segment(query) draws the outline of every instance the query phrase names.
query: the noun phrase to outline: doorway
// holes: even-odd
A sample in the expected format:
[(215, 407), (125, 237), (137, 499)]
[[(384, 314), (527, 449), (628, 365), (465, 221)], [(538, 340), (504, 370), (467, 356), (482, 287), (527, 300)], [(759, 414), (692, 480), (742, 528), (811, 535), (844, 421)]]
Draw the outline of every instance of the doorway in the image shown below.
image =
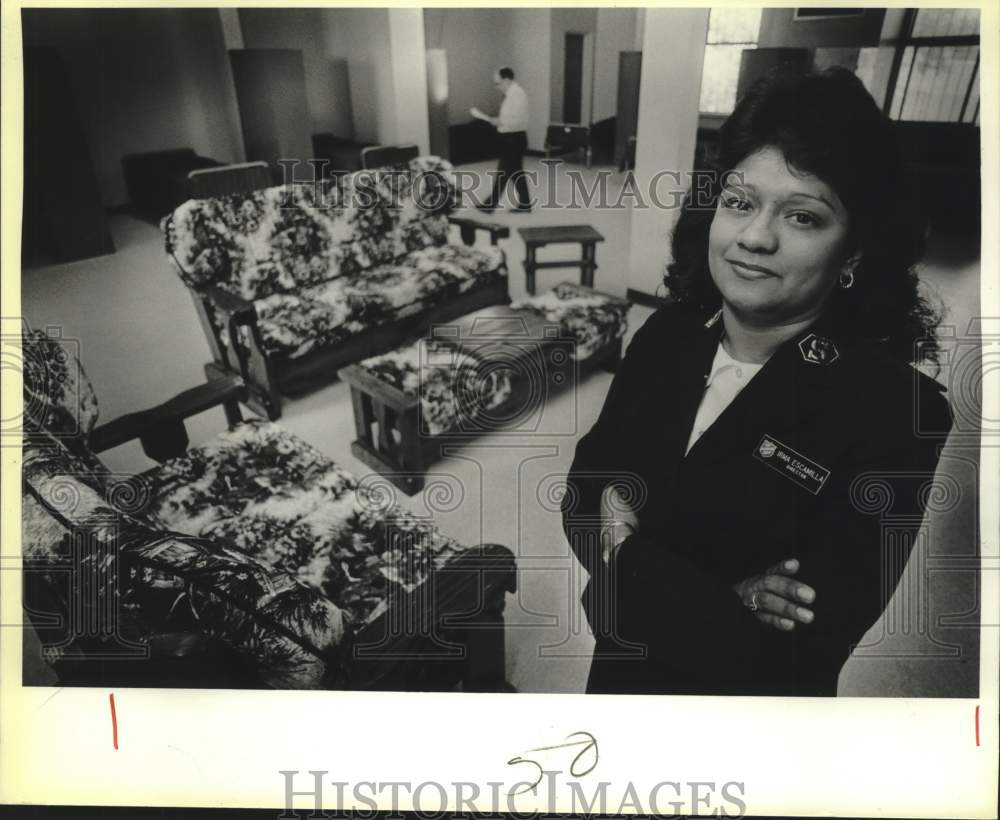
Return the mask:
[(564, 61), (562, 121), (568, 124), (590, 125), (592, 113), (594, 59), (594, 33), (580, 33), (566, 32), (564, 44)]

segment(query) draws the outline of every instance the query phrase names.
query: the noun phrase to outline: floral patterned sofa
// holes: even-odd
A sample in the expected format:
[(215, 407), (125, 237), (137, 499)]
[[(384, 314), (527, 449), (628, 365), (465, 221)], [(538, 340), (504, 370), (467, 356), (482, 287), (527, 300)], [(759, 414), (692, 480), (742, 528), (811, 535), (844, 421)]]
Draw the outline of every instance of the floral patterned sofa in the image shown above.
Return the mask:
[[(192, 291), (213, 355), (207, 375), (240, 374), (247, 383), (252, 407), (274, 420), (280, 416), (281, 393), (295, 393), (335, 376), (339, 367), (390, 348), (430, 327), (484, 306), (509, 303), (505, 255), (496, 242), (510, 233), (505, 226), (452, 216), (458, 197), (450, 164), (436, 157), (420, 157), (403, 165), (307, 184), (296, 184), (184, 203), (162, 221), (166, 250), (182, 280)], [(490, 245), (473, 247), (477, 229), (489, 232)], [(451, 227), (457, 226), (463, 242), (450, 242)]]
[[(245, 393), (238, 376), (200, 386), (156, 408), (97, 426), (97, 402), (87, 377), (63, 341), (34, 330), (23, 335), (24, 415), (22, 535), (25, 605), (60, 684), (213, 687), (433, 689), (503, 689), (503, 602), (515, 582), (513, 555), (502, 545), (463, 546), (442, 534), (431, 520), (398, 507), (386, 481), (358, 480), (307, 443), (268, 421), (238, 422), (202, 446), (187, 450), (182, 419), (221, 402), (232, 420)], [(138, 476), (113, 475), (95, 453), (138, 437), (149, 454), (179, 453)]]

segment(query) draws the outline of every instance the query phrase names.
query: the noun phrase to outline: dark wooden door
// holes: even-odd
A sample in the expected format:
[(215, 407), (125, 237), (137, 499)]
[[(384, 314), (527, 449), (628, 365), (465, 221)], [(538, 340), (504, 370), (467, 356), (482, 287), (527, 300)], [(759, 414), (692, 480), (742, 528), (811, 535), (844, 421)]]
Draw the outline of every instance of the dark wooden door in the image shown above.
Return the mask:
[(22, 239), (22, 265), (27, 266), (67, 262), (111, 253), (115, 250), (88, 144), (73, 92), (69, 68), (58, 51), (47, 47), (27, 47), (24, 52), (24, 173)]
[(564, 86), (563, 109), (563, 122), (570, 123), (581, 123), (583, 74), (583, 52), (584, 38), (582, 34), (566, 33), (565, 39)]
[(628, 139), (637, 135), (641, 73), (642, 51), (621, 51), (619, 59), (618, 88), (617, 101), (615, 147), (614, 155), (616, 164), (621, 168)]
[[(303, 161), (312, 156), (310, 136), (311, 124), (307, 100), (303, 57), (301, 51), (281, 49), (244, 49), (229, 50), (247, 161), (265, 161), (275, 170), (279, 159)], [(304, 166), (297, 173), (308, 174), (310, 170)]]

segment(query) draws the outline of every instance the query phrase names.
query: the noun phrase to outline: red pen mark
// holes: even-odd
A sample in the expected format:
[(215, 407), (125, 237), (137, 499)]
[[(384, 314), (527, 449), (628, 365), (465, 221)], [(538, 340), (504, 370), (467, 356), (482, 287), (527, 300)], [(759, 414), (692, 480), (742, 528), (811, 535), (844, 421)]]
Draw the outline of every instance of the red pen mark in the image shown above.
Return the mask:
[[(113, 734), (113, 741), (114, 749), (118, 751), (118, 735), (115, 703), (114, 694), (110, 692), (109, 697)], [(978, 727), (977, 729), (977, 735), (978, 733)]]
[(978, 704), (975, 709), (975, 734), (976, 746), (979, 747), (980, 745), (980, 730), (979, 725), (980, 707)]

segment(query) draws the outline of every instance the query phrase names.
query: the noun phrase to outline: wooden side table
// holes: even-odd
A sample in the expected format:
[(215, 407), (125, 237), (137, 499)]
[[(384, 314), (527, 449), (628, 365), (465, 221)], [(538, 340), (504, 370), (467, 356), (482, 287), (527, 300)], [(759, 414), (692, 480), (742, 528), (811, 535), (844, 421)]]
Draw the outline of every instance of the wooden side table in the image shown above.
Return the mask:
[[(540, 269), (580, 267), (580, 284), (593, 289), (596, 268), (596, 243), (604, 241), (604, 236), (590, 225), (564, 225), (517, 229), (526, 246), (526, 257), (523, 263), (526, 277), (526, 287), (529, 294), (536, 295), (536, 271)], [(547, 244), (580, 243), (582, 254), (580, 259), (558, 260), (538, 262), (536, 258), (537, 249)]]

